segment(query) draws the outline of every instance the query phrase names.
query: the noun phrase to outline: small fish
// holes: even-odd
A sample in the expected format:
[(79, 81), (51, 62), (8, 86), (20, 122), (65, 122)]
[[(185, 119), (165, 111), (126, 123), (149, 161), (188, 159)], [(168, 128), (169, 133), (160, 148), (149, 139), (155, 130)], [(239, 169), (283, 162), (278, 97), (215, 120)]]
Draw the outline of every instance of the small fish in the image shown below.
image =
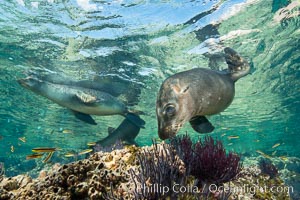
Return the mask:
[(95, 146), (96, 144), (96, 142), (90, 142), (86, 144), (89, 146)]
[(229, 136), (227, 137), (229, 140), (234, 139), (238, 139), (239, 137), (240, 136), (236, 136), (232, 135), (233, 136)]
[(271, 155), (274, 156), (275, 156), (275, 155), (277, 152), (275, 149), (274, 153), (273, 151)]
[(3, 138), (2, 134), (1, 136), (0, 134), (0, 140), (4, 139)]
[(66, 129), (62, 131), (62, 133), (67, 134), (72, 134), (74, 132), (72, 130)]
[(19, 140), (25, 143), (26, 142), (26, 138), (25, 137), (21, 137), (17, 139), (19, 139)]
[(65, 157), (73, 157), (77, 155), (77, 154), (70, 152), (69, 152), (65, 154)]
[(12, 153), (16, 150), (15, 149), (13, 145), (12, 144), (10, 148)]
[(40, 158), (44, 155), (42, 154), (37, 153), (35, 154), (27, 155), (26, 157), (26, 161), (27, 160), (33, 159)]
[(233, 145), (233, 143), (228, 143), (228, 147), (229, 146)]
[(225, 133), (224, 133), (220, 136), (223, 137), (227, 134)]
[(225, 127), (221, 127), (222, 130), (229, 130), (231, 128)]
[(32, 152), (42, 153), (40, 152), (53, 152), (60, 149), (56, 148), (52, 148), (46, 147), (39, 147), (38, 148), (34, 148), (33, 147)]
[(260, 142), (260, 140), (256, 139), (258, 140), (252, 140), (255, 142)]
[(93, 149), (87, 149), (85, 150), (81, 151), (83, 152), (78, 153), (78, 155), (81, 155), (89, 153), (93, 151)]
[(52, 129), (50, 133), (51, 134), (55, 133), (54, 132), (54, 129)]
[(44, 163), (48, 162), (50, 158), (51, 158), (54, 153), (54, 151), (50, 152), (49, 152), (47, 156), (43, 161), (43, 163)]
[(158, 143), (160, 143), (164, 141), (159, 138), (154, 138), (151, 140), (153, 140)]
[(280, 143), (277, 143), (273, 145), (272, 148), (275, 148), (281, 145)]
[(257, 150), (255, 151), (261, 155), (266, 158), (271, 159), (272, 157), (259, 150)]
[(280, 156), (279, 158), (284, 161), (287, 161), (289, 159), (285, 156)]

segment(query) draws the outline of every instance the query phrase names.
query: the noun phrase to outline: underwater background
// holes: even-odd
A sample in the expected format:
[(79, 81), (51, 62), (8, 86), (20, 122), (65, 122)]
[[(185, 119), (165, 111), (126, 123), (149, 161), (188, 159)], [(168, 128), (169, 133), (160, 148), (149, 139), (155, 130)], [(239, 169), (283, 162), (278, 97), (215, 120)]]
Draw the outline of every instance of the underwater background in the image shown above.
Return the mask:
[[(198, 67), (209, 67), (209, 61), (227, 46), (233, 48), (251, 63), (251, 74), (239, 80), (236, 84), (236, 95), (230, 107), (220, 114), (209, 117), (215, 129), (210, 135), (223, 141), (227, 150), (234, 151), (245, 157), (267, 155), (284, 159), (291, 157), (300, 158), (299, 131), (300, 69), (300, 1), (266, 0), (176, 1), (117, 0), (113, 1), (63, 0), (6, 0), (0, 2), (0, 117), (0, 162), (5, 164), (5, 176), (12, 176), (27, 172), (31, 173), (55, 162), (66, 163), (78, 158), (65, 158), (66, 152), (80, 152), (88, 148), (87, 143), (95, 142), (108, 136), (108, 127), (117, 127), (123, 120), (123, 116), (92, 116), (98, 122), (97, 126), (90, 125), (78, 120), (66, 109), (21, 87), (16, 80), (25, 77), (23, 72), (32, 68), (57, 72), (78, 80), (95, 79), (98, 75), (120, 80), (120, 87), (126, 88), (124, 96), (133, 98), (131, 107), (146, 113), (140, 116), (146, 121), (145, 129), (141, 129), (136, 141), (140, 146), (152, 144), (152, 139), (158, 139), (155, 105), (157, 93), (163, 80), (174, 73)], [(61, 149), (54, 154), (49, 163), (44, 164), (40, 159), (26, 160), (26, 155), (31, 154), (31, 149), (37, 147), (55, 147)], [(194, 132), (187, 123), (178, 134), (184, 134), (188, 132), (195, 140), (206, 135)], [(226, 68), (226, 63), (216, 62), (220, 70)]]

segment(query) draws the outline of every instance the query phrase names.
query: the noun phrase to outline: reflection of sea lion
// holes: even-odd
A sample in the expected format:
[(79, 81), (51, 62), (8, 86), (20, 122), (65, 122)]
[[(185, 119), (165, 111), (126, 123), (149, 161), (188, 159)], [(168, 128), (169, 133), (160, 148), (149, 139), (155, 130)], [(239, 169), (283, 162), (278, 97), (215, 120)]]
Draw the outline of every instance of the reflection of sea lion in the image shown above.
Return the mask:
[(56, 84), (45, 81), (35, 78), (29, 76), (29, 77), (23, 79), (19, 79), (18, 82), (24, 87), (38, 94), (43, 96), (64, 107), (66, 107), (73, 111), (77, 118), (91, 124), (96, 124), (96, 122), (92, 119), (90, 115), (114, 115), (118, 114), (124, 116), (130, 120), (138, 126), (143, 127), (145, 122), (137, 116), (132, 114), (128, 115), (129, 112), (126, 106), (116, 98), (109, 94), (108, 93), (97, 90), (86, 88), (68, 85)]
[(211, 69), (198, 68), (178, 73), (166, 79), (161, 86), (157, 99), (156, 109), (158, 121), (159, 138), (166, 139), (175, 135), (185, 122), (189, 121), (194, 130), (200, 133), (207, 133), (213, 131), (214, 128), (211, 123), (207, 120), (205, 116), (219, 113), (226, 109), (231, 103), (234, 97), (234, 83), (240, 78), (248, 74), (250, 70), (249, 64), (233, 50), (229, 48), (225, 48), (225, 58), (228, 65), (228, 70), (225, 72), (210, 70)]

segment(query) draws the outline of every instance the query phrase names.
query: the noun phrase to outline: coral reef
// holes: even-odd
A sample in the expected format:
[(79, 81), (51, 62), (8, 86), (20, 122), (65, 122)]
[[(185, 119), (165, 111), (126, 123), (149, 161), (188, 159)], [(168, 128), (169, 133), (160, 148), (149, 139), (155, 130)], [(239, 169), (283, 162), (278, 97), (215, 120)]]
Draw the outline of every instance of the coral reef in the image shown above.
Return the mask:
[[(162, 143), (140, 148), (133, 146), (127, 146), (123, 149), (110, 152), (96, 152), (86, 159), (63, 165), (55, 164), (50, 171), (41, 171), (39, 177), (34, 179), (26, 175), (20, 175), (13, 177), (4, 177), (0, 184), (0, 199), (18, 199), (22, 200), (33, 199), (134, 199), (241, 199), (289, 199), (289, 193), (285, 192), (274, 192), (270, 190), (275, 187), (282, 188), (286, 188), (282, 180), (277, 177), (273, 179), (266, 175), (262, 174), (258, 166), (244, 167), (237, 178), (221, 185), (212, 183), (206, 187), (211, 191), (210, 196), (203, 195), (203, 188), (197, 186), (197, 180), (194, 176), (189, 175), (184, 161), (180, 159), (172, 145)], [(141, 184), (147, 184), (147, 186), (156, 186), (149, 190), (141, 191)], [(185, 145), (189, 145), (189, 141), (187, 138)], [(261, 190), (261, 188), (266, 188), (266, 190)]]
[(61, 166), (57, 164), (48, 172), (42, 171), (37, 179), (32, 180), (31, 178), (25, 175), (21, 175), (9, 178), (5, 178), (0, 184), (0, 199), (79, 199), (103, 199), (105, 195), (110, 189), (111, 186), (117, 188), (118, 194), (122, 194), (124, 199), (130, 199), (126, 191), (130, 190), (125, 187), (130, 186), (129, 179), (130, 179), (129, 168), (135, 165), (133, 157), (138, 149), (135, 147), (130, 147), (122, 150), (116, 150), (110, 153), (104, 152), (98, 152), (90, 156), (89, 159), (82, 160)]
[(278, 175), (278, 171), (275, 165), (273, 165), (271, 161), (266, 159), (262, 159), (259, 163), (259, 167), (260, 167), (262, 173), (270, 176), (271, 179), (276, 177)]

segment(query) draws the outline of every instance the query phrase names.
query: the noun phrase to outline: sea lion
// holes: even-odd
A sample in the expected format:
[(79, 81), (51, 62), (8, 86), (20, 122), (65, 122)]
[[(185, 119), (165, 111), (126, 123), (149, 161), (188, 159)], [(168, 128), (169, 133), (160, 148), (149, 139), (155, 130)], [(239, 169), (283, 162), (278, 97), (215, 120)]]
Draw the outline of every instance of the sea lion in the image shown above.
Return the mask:
[(240, 78), (247, 75), (250, 71), (250, 67), (247, 61), (239, 55), (232, 49), (228, 47), (224, 49), (225, 54), (225, 58), (228, 68), (226, 71), (218, 71), (202, 68), (197, 68), (175, 74), (166, 79), (162, 84), (157, 97), (156, 109), (158, 124), (158, 134), (161, 139), (166, 139), (175, 136), (178, 131), (183, 125), (185, 122), (189, 121), (194, 130), (200, 133), (205, 133), (212, 132), (214, 128), (205, 116), (219, 113), (225, 110), (231, 103), (234, 97), (235, 91), (234, 83)]
[(130, 112), (126, 106), (120, 101), (115, 97), (107, 93), (98, 90), (81, 87), (77, 86), (58, 84), (51, 83), (37, 78), (29, 76), (29, 77), (18, 80), (19, 84), (28, 89), (51, 100), (56, 103), (73, 111), (75, 115), (78, 119), (82, 120), (90, 124), (97, 125), (90, 115), (98, 115), (102, 116), (109, 115), (122, 115), (127, 118), (140, 127), (144, 127), (145, 122), (135, 114), (128, 115)]
[(90, 80), (79, 80), (73, 77), (66, 76), (64, 73), (51, 71), (43, 68), (33, 68), (23, 73), (28, 76), (29, 76), (45, 81), (56, 84), (75, 86), (80, 87), (97, 90), (108, 93), (113, 96), (118, 97), (129, 106), (137, 105), (139, 101), (139, 96), (141, 92), (141, 87), (144, 86), (140, 83), (129, 80), (116, 75), (103, 75), (95, 76)]

